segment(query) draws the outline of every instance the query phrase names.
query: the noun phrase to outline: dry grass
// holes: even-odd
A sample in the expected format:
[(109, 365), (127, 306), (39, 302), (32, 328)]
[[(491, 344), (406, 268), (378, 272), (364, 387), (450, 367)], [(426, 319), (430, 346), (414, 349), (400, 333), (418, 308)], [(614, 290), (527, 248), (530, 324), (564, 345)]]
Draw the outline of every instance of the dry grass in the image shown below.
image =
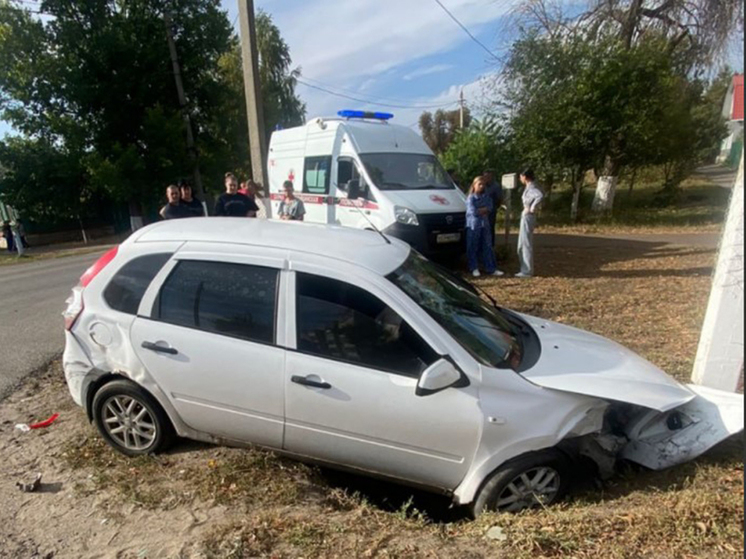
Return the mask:
[[(730, 442), (698, 461), (662, 473), (628, 469), (602, 488), (582, 487), (569, 501), (549, 509), (516, 515), (486, 515), (475, 522), (467, 522), (442, 499), (387, 484), (307, 467), (264, 452), (186, 444), (167, 456), (132, 460), (116, 455), (91, 431), (83, 442), (69, 444), (64, 453), (69, 469), (91, 473), (91, 484), (81, 484), (81, 495), (109, 492), (114, 498), (123, 494), (140, 506), (158, 511), (197, 500), (219, 502), (238, 514), (219, 522), (197, 545), (199, 555), (207, 558), (390, 557), (528, 558), (532, 557), (621, 558), (743, 557), (744, 507), (742, 441)], [(536, 255), (542, 277), (529, 281), (482, 279), (480, 284), (507, 307), (596, 331), (631, 347), (680, 379), (687, 380), (691, 370), (707, 298), (714, 250), (607, 241), (591, 247), (559, 242), (559, 246), (546, 246)], [(485, 537), (487, 530), (496, 525), (503, 528), (508, 540), (499, 543)]]

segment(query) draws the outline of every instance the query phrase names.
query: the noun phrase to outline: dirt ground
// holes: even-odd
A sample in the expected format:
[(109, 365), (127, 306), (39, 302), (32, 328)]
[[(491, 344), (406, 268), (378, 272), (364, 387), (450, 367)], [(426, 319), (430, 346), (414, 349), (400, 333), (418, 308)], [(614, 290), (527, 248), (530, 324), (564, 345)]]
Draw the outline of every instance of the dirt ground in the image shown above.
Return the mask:
[[(460, 558), (523, 557), (743, 557), (743, 440), (733, 440), (694, 462), (662, 473), (627, 469), (601, 488), (589, 482), (560, 505), (515, 516), (488, 515), (469, 523), (442, 498), (352, 476), (309, 467), (256, 450), (219, 448), (181, 441), (168, 455), (130, 460), (111, 451), (69, 397), (58, 360), (32, 376), (20, 389), (0, 404), (0, 453), (3, 473), (0, 482), (0, 558), (145, 558), (170, 557), (237, 558), (260, 557), (456, 557)], [(531, 281), (487, 278), (479, 281), (503, 306), (596, 331), (632, 348), (683, 381), (690, 375), (707, 299), (715, 250), (707, 247), (683, 247), (638, 241), (601, 240), (591, 243), (571, 243), (554, 243), (540, 247), (537, 261), (541, 276)], [(14, 424), (45, 419), (55, 412), (61, 416), (50, 428), (24, 433), (14, 430)], [(31, 480), (36, 472), (43, 473), (42, 487), (35, 493), (22, 493), (15, 482)], [(486, 536), (495, 526), (502, 535), (497, 540)]]

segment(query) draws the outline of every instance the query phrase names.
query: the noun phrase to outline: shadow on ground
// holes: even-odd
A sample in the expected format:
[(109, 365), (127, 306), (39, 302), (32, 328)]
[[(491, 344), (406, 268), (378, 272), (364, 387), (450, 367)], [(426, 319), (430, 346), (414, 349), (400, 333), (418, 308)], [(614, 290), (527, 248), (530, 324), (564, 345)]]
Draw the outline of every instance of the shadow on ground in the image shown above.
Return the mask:
[[(549, 234), (536, 236), (535, 263), (538, 277), (554, 277), (588, 279), (621, 279), (655, 277), (675, 277), (708, 276), (712, 275), (712, 259), (716, 249), (716, 242), (712, 236), (650, 236), (648, 241), (643, 237), (632, 239), (576, 235)], [(699, 257), (701, 264), (687, 268), (667, 268), (659, 266), (640, 266), (639, 261), (648, 262), (669, 258)]]

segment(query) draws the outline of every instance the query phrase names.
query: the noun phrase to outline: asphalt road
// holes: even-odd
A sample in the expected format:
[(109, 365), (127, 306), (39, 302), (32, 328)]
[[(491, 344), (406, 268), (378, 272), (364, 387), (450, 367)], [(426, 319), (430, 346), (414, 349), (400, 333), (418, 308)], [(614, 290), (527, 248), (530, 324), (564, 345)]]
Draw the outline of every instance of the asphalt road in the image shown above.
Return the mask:
[(61, 313), (64, 309), (66, 299), (82, 274), (104, 251), (92, 253), (0, 267), (0, 398), (16, 383), (27, 374), (44, 365), (63, 350), (64, 344), (63, 321)]

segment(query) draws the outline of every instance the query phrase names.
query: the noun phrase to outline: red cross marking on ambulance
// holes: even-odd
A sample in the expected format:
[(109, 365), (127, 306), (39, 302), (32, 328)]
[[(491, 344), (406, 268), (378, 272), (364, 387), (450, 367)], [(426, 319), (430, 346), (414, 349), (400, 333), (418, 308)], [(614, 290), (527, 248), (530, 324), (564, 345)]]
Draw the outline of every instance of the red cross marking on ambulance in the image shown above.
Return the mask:
[(450, 202), (445, 198), (441, 196), (435, 195), (433, 195), (429, 198), (435, 203), (445, 206), (450, 205)]

